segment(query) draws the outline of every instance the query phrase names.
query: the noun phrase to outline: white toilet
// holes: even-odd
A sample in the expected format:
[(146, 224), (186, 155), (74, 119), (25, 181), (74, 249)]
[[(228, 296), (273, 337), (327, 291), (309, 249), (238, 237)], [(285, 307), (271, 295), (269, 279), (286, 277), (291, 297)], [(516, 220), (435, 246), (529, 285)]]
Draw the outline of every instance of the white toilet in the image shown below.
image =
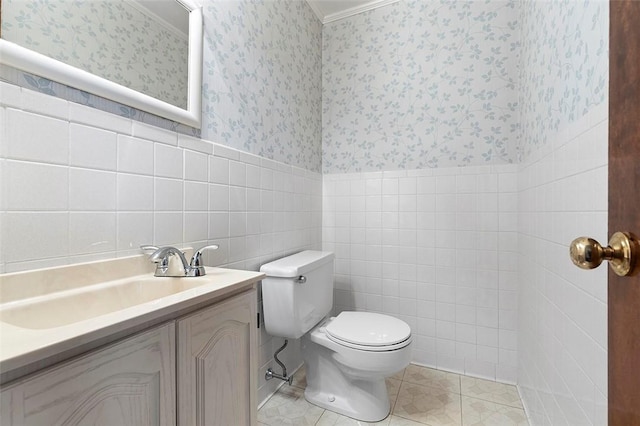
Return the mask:
[(412, 338), (410, 327), (405, 322), (391, 316), (365, 312), (343, 312), (333, 318), (326, 318), (333, 306), (333, 252), (305, 251), (262, 265), (261, 269), (267, 276), (262, 283), (263, 312), (266, 330), (270, 335), (293, 339), (302, 338), (302, 353), (306, 367), (307, 383), (305, 398), (313, 404), (358, 420), (371, 422), (381, 420), (389, 414), (390, 408), (385, 379), (406, 367), (411, 359)]

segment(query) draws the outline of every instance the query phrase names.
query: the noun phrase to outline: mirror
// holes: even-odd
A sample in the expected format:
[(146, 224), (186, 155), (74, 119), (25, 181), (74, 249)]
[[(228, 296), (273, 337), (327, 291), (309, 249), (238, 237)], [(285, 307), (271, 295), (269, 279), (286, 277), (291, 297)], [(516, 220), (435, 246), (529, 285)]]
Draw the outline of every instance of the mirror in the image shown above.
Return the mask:
[(0, 63), (181, 123), (200, 128), (202, 55), (202, 11), (189, 0), (57, 0), (53, 2), (43, 2), (39, 0), (1, 0), (1, 16)]

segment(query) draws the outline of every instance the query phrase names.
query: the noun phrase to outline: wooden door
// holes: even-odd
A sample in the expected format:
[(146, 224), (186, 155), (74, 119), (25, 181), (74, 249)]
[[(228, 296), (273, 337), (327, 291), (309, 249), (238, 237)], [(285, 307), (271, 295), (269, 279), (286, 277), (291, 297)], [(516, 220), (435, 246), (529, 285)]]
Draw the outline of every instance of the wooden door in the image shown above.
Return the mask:
[(18, 382), (3, 389), (0, 395), (0, 424), (8, 426), (43, 425), (110, 425), (127, 426), (150, 425), (176, 425), (175, 406), (176, 401), (175, 382), (175, 326), (170, 323), (49, 369), (30, 378)]
[[(640, 237), (640, 1), (634, 0), (610, 1), (610, 60), (609, 139), (609, 236), (618, 231), (628, 231)], [(609, 270), (608, 297), (608, 331), (609, 381), (608, 385), (609, 425), (640, 425), (640, 273), (632, 277), (619, 277)]]
[(251, 291), (195, 313), (178, 321), (178, 423), (182, 425), (215, 426), (249, 426), (257, 423), (256, 379), (256, 315), (257, 297), (255, 291)]

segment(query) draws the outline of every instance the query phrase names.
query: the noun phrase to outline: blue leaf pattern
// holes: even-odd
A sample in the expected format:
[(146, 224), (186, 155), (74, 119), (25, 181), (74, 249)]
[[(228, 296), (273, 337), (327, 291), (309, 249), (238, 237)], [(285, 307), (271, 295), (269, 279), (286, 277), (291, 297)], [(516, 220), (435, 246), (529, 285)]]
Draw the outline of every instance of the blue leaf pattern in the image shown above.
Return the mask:
[[(204, 5), (205, 27), (203, 78), (203, 138), (311, 170), (328, 173), (494, 164), (524, 161), (549, 143), (555, 133), (607, 99), (608, 77), (608, 5), (606, 1), (446, 1), (406, 0), (326, 25), (323, 29), (305, 2), (257, 0), (215, 2), (207, 0)], [(200, 131), (6, 66), (0, 73), (3, 80), (150, 124), (199, 137)], [(30, 22), (24, 17), (4, 26), (27, 28)]]
[(608, 82), (609, 56), (608, 41), (609, 9), (608, 2), (602, 0), (577, 2), (568, 0), (548, 2), (528, 0), (521, 4), (522, 40), (522, 65), (519, 78), (522, 85), (520, 96), (522, 106), (520, 118), (522, 127), (522, 144), (518, 146), (519, 161), (525, 161), (535, 153), (547, 146), (553, 135), (559, 132), (568, 124), (576, 121), (590, 110), (608, 99)]
[(244, 1), (205, 2), (204, 13), (205, 35), (204, 43), (203, 100), (203, 138), (289, 164), (320, 172), (321, 163), (321, 24), (305, 1), (252, 0)]
[(515, 161), (519, 133), (518, 118), (518, 69), (519, 41), (518, 10), (516, 1), (431, 1), (415, 0), (400, 2), (325, 25), (323, 32), (323, 171), (327, 173), (405, 169), (509, 163)]

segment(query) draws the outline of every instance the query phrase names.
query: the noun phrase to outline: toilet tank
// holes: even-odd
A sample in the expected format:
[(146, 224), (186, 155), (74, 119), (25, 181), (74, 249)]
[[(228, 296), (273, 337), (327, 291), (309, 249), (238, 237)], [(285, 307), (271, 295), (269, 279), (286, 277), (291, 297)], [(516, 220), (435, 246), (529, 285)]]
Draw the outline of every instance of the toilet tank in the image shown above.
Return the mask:
[(264, 320), (267, 333), (274, 336), (296, 339), (302, 336), (324, 318), (331, 311), (333, 304), (333, 253), (317, 251), (304, 251), (299, 253), (279, 259), (264, 265), (259, 270), (267, 275), (262, 282), (262, 295)]

